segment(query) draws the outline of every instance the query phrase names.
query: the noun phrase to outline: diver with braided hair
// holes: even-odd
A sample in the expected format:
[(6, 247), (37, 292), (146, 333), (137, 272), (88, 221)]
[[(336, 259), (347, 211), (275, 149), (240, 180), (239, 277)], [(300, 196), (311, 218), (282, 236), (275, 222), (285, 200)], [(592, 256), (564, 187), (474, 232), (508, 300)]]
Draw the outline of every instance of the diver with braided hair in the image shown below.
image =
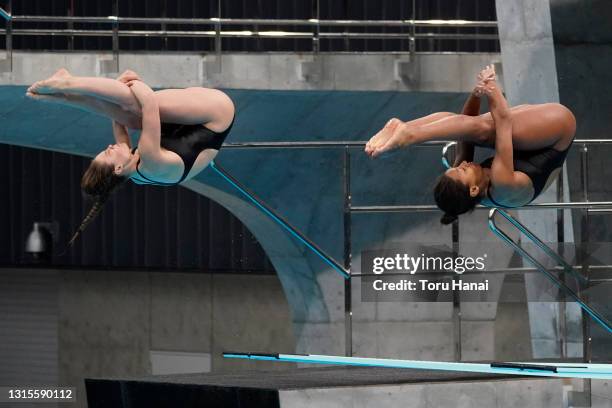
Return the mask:
[[(575, 135), (576, 121), (572, 112), (562, 104), (552, 103), (509, 107), (497, 83), (494, 67), (490, 65), (478, 74), (477, 84), (464, 106), (462, 114), (440, 112), (408, 122), (391, 119), (384, 128), (369, 140), (365, 148), (366, 154), (373, 158), (385, 153), (416, 144), (434, 140), (457, 141), (457, 155), (453, 166), (438, 178), (434, 191), (434, 198), (438, 206), (444, 213), (440, 223), (448, 224), (456, 220), (459, 215), (473, 210), (478, 203), (491, 207), (511, 208), (526, 205), (535, 199), (555, 179), (562, 167)], [(495, 155), (478, 164), (473, 162), (475, 146), (495, 148)], [(480, 99), (483, 95), (488, 98), (490, 112), (480, 115)]]
[[(68, 105), (112, 118), (112, 126), (115, 143), (110, 145), (93, 159), (82, 177), (81, 186), (84, 193), (93, 199), (94, 204), (69, 242), (69, 247), (91, 221), (98, 215), (113, 191), (128, 180), (140, 185), (153, 185), (170, 186), (177, 185), (196, 176), (214, 159), (233, 125), (235, 112), (233, 102), (226, 94), (218, 90), (199, 87), (154, 91), (132, 71), (126, 71), (117, 79), (72, 76), (66, 69), (60, 69), (50, 78), (34, 83), (25, 94), (31, 99)], [(141, 129), (137, 146), (132, 149), (128, 129)]]

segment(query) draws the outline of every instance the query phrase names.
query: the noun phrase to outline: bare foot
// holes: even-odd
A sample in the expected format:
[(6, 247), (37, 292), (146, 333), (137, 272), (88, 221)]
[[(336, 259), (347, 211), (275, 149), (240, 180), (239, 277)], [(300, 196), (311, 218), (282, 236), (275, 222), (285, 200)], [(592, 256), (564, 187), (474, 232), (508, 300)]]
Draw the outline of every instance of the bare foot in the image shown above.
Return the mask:
[(62, 68), (57, 71), (49, 78), (35, 83), (29, 88), (28, 87), (28, 92), (32, 93), (41, 94), (50, 94), (61, 93), (66, 84), (67, 80), (72, 77), (66, 69)]
[(49, 102), (57, 102), (62, 99), (64, 95), (58, 94), (39, 94), (31, 92), (28, 89), (25, 96), (30, 99), (38, 101)]
[(373, 153), (377, 148), (383, 146), (387, 142), (394, 132), (397, 127), (401, 122), (399, 119), (393, 118), (388, 121), (384, 127), (366, 143), (365, 150), (366, 154), (374, 158)]
[(387, 157), (397, 152), (400, 148), (404, 148), (410, 146), (411, 135), (401, 131), (397, 132), (394, 132), (391, 137), (389, 137), (385, 143), (381, 145), (379, 145), (372, 151), (371, 156), (372, 158), (381, 157)]

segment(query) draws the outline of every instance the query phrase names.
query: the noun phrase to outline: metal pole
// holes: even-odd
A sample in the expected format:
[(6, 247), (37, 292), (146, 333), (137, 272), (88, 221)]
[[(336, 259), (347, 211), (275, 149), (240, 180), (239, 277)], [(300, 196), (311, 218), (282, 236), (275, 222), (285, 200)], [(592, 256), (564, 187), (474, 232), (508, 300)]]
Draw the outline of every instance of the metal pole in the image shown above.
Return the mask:
[(320, 23), (319, 25), (320, 17), (320, 0), (314, 0), (313, 4), (314, 8), (314, 14), (313, 18), (316, 20), (317, 24), (313, 27), (312, 50), (313, 53), (316, 57), (320, 51)]
[[(365, 147), (366, 141), (350, 141), (346, 140), (340, 141), (310, 141), (289, 141), (267, 142), (241, 142), (223, 143), (223, 149), (234, 148), (295, 148), (299, 149), (306, 148), (318, 148), (322, 147), (329, 148), (344, 148), (348, 146), (355, 149)], [(439, 141), (429, 141), (410, 147), (414, 148), (442, 147), (445, 152), (446, 156), (448, 156), (449, 149), (456, 144), (455, 142)], [(575, 146), (580, 143), (589, 144), (612, 144), (612, 139), (576, 139), (574, 142)], [(333, 135), (329, 135), (325, 138), (333, 139)]]
[(6, 68), (2, 71), (8, 72), (12, 72), (13, 68), (13, 52), (12, 37), (13, 33), (12, 26), (12, 0), (8, 0), (6, 11), (0, 8), (3, 12), (2, 14), (6, 21), (6, 34), (5, 38), (6, 54), (5, 64)]
[[(167, 8), (168, 4), (167, 0), (163, 0), (161, 5), (162, 9), (161, 13), (163, 18), (167, 17)], [(163, 37), (163, 50), (167, 52), (168, 46), (168, 37), (166, 36), (167, 37)], [(162, 22), (161, 27), (160, 27), (162, 31), (167, 31), (167, 24)]]
[[(591, 210), (596, 209), (612, 209), (612, 201), (606, 201), (602, 202), (578, 202), (544, 203), (530, 204), (510, 209), (514, 211), (531, 210), (553, 210), (558, 208), (571, 209), (578, 209), (582, 208)], [(398, 213), (409, 212), (421, 212), (440, 211), (438, 207), (434, 205), (400, 205), (396, 206), (352, 206), (351, 211), (355, 213), (373, 213), (394, 212)], [(490, 210), (494, 207), (490, 207), (478, 205), (473, 209), (478, 210)]]
[[(583, 209), (581, 220), (581, 234), (582, 272), (588, 283), (589, 277), (589, 267), (587, 254), (585, 248), (589, 242), (589, 212)], [(583, 361), (588, 363), (591, 362), (592, 356), (591, 320), (589, 314), (583, 310), (582, 314), (583, 344)], [(588, 149), (586, 144), (583, 144), (581, 151), (581, 180), (583, 201), (588, 202), (589, 198), (588, 191)], [(584, 379), (582, 395), (586, 406), (591, 406), (591, 383), (590, 379)], [(583, 295), (585, 302), (588, 302), (589, 298), (588, 293)]]
[[(567, 319), (566, 296), (564, 291), (560, 291), (560, 298), (558, 303), (559, 315), (559, 331), (560, 353), (562, 359), (567, 358)], [(557, 212), (557, 231), (558, 253), (560, 258), (563, 259), (564, 253), (564, 248), (563, 244), (564, 240), (564, 210), (558, 209)], [(563, 169), (557, 179), (557, 202), (563, 201)], [(561, 281), (566, 283), (566, 279), (565, 272), (561, 272), (559, 275)]]
[[(113, 68), (114, 72), (119, 73), (119, 28), (118, 21), (116, 18), (112, 26), (113, 35), (112, 38), (113, 60)], [(114, 16), (118, 17), (119, 11), (119, 6), (118, 4), (119, 0), (114, 0), (113, 5), (113, 12)]]
[[(453, 288), (453, 327), (455, 347), (455, 361), (461, 361), (462, 357), (461, 328), (461, 305), (460, 292)], [(459, 221), (458, 219), (452, 224), (451, 235), (452, 233), (453, 256), (457, 255), (459, 251)]]
[[(318, 22), (308, 19), (255, 19), (248, 18), (244, 19), (224, 18), (215, 17), (211, 18), (159, 18), (137, 17), (122, 17), (117, 20), (121, 23), (152, 24), (201, 25), (212, 25), (219, 23), (226, 26), (245, 25), (268, 25), (277, 26), (281, 25), (294, 26), (314, 26), (319, 25), (323, 27), (404, 27), (414, 25), (418, 27), (497, 27), (497, 23), (492, 21), (444, 20), (419, 20), (415, 21), (409, 20), (322, 20)], [(17, 22), (77, 22), (112, 23), (107, 17), (81, 17), (59, 16), (29, 15), (11, 16)], [(0, 14), (3, 14), (1, 7)]]
[(218, 0), (217, 4), (218, 6), (218, 20), (215, 24), (215, 45), (216, 67), (216, 73), (220, 73), (222, 69), (221, 54), (222, 43), (221, 34), (221, 25), (222, 11), (221, 0)]
[(416, 0), (412, 0), (412, 19), (410, 28), (409, 49), (410, 54), (411, 58), (412, 60), (412, 58), (416, 52)]
[(564, 271), (570, 274), (579, 281), (585, 284), (588, 284), (588, 280), (582, 275), (576, 272), (572, 266), (563, 258), (555, 252), (534, 234), (523, 224), (518, 221), (515, 217), (513, 217), (505, 211), (500, 211), (498, 212), (522, 233), (541, 249), (542, 251), (564, 268)]
[[(74, 0), (70, 0), (70, 2), (68, 6), (68, 13), (67, 13), (69, 17), (74, 17)], [(68, 50), (74, 50), (74, 36), (70, 36), (68, 39)], [(72, 29), (74, 28), (74, 24), (70, 21), (67, 25), (68, 29)]]
[(351, 274), (352, 262), (351, 213), (350, 209), (351, 205), (350, 155), (350, 151), (347, 146), (344, 151), (343, 169), (344, 193), (344, 212), (343, 216), (344, 236), (344, 267), (348, 274), (348, 278), (345, 281), (344, 289), (345, 299), (345, 356), (352, 356), (352, 278)]
[[(517, 252), (543, 273), (560, 289), (564, 290), (573, 300), (608, 332), (612, 334), (612, 323), (609, 322), (606, 317), (602, 315), (583, 301), (581, 297), (569, 287), (562, 282), (536, 259), (505, 233), (497, 227), (494, 217), (498, 213), (511, 222), (512, 217), (504, 211), (500, 209), (491, 209), (489, 216), (489, 226), (491, 230), (508, 244), (514, 248)], [(520, 224), (524, 229), (513, 223), (520, 231), (524, 233), (526, 228)], [(574, 271), (574, 275), (578, 274)]]

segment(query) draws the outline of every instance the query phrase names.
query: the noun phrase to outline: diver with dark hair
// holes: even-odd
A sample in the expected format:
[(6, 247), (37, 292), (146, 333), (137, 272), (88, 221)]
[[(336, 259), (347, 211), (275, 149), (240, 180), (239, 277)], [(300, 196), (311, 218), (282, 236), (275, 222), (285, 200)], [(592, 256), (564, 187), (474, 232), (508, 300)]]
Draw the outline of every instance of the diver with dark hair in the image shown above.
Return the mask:
[[(82, 177), (81, 186), (84, 193), (93, 199), (94, 204), (70, 241), (70, 245), (101, 210), (112, 192), (127, 180), (140, 184), (150, 184), (166, 186), (176, 185), (192, 178), (203, 170), (213, 160), (231, 129), (234, 121), (234, 104), (223, 91), (199, 87), (154, 91), (132, 71), (126, 71), (117, 79), (72, 76), (66, 69), (60, 69), (52, 77), (34, 84), (28, 89), (26, 95), (32, 99), (59, 103), (80, 108), (109, 117), (112, 121), (112, 126), (115, 143), (110, 145), (93, 159)], [(128, 129), (140, 129), (137, 146), (132, 148)]]
[[(572, 112), (562, 104), (554, 103), (509, 107), (497, 83), (493, 66), (488, 66), (479, 73), (476, 86), (466, 102), (461, 113), (441, 112), (407, 122), (392, 118), (382, 130), (370, 139), (366, 145), (365, 152), (373, 158), (394, 150), (433, 140), (457, 141), (457, 153), (454, 165), (438, 178), (434, 191), (434, 197), (437, 205), (445, 213), (440, 222), (447, 224), (453, 222), (461, 214), (471, 211), (479, 203), (487, 206), (509, 208), (522, 206), (531, 202), (555, 179), (562, 167), (574, 137), (576, 129), (576, 121)], [(494, 147), (495, 155), (478, 164), (473, 162), (475, 146)], [(488, 98), (490, 112), (480, 115), (480, 99), (483, 95)]]

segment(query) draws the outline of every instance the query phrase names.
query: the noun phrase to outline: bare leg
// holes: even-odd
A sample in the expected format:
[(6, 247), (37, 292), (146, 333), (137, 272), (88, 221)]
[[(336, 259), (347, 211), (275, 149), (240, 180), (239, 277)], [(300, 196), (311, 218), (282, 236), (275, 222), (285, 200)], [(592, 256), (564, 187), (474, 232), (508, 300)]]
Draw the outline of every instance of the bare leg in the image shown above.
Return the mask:
[[(576, 121), (572, 112), (563, 105), (556, 103), (545, 103), (547, 104), (529, 105), (521, 105), (511, 109), (513, 128), (513, 144), (515, 149), (522, 150), (533, 150), (550, 147), (560, 150), (565, 150), (571, 143), (575, 135), (576, 127)], [(481, 116), (493, 123), (490, 112)]]
[[(511, 110), (513, 126), (513, 141), (515, 149), (524, 150), (533, 150), (548, 147), (552, 147), (561, 150), (569, 145), (575, 132), (575, 120), (571, 112), (566, 108), (558, 104), (535, 105), (521, 106)], [(464, 141), (479, 144), (486, 144), (490, 145), (494, 144), (495, 128), (490, 113), (478, 116), (454, 115), (417, 127), (398, 126), (387, 142), (373, 152), (373, 158), (386, 152), (411, 145), (435, 140), (454, 141)]]
[(64, 69), (60, 69), (51, 77), (45, 80), (39, 81), (32, 85), (27, 92), (38, 94), (54, 94), (77, 95), (84, 95), (93, 97), (107, 101), (133, 113), (140, 113), (140, 107), (136, 99), (127, 85), (114, 79), (94, 77), (77, 77), (70, 75), (68, 71)]
[(136, 129), (141, 129), (141, 117), (129, 112), (114, 104), (103, 100), (92, 97), (80, 95), (48, 94), (36, 94), (28, 92), (27, 96), (32, 99), (47, 102), (55, 103), (80, 109), (107, 117), (129, 128)]
[[(185, 89), (169, 89), (156, 92), (162, 121), (181, 124), (206, 124), (211, 130), (220, 132), (226, 129), (231, 122), (234, 115), (234, 107), (230, 98), (222, 92), (217, 90), (204, 88), (189, 88)], [(102, 100), (116, 105), (134, 115), (141, 116), (141, 109), (138, 102), (127, 85), (114, 79), (91, 77), (73, 77), (65, 70), (60, 70), (50, 78), (36, 83), (28, 91), (32, 93), (43, 94), (55, 94), (60, 93), (70, 95), (86, 96)]]
[(412, 126), (420, 126), (454, 114), (450, 112), (438, 112), (406, 122), (403, 122), (396, 118), (390, 119), (384, 127), (366, 143), (365, 152), (369, 155), (375, 150), (385, 144), (394, 133), (396, 129), (399, 125)]
[(481, 143), (486, 136), (483, 133), (484, 125), (488, 122), (477, 116), (470, 116), (459, 114), (452, 114), (441, 119), (419, 126), (409, 126), (401, 125), (396, 128), (392, 135), (385, 144), (379, 147), (372, 152), (372, 157), (376, 157), (382, 154), (402, 147), (406, 147), (413, 144), (436, 140), (456, 141), (458, 140), (475, 143)]
[(161, 117), (163, 122), (183, 124), (205, 124), (210, 129), (216, 132), (222, 132), (229, 126), (234, 117), (234, 105), (230, 98), (224, 93), (215, 89), (196, 87), (182, 89), (167, 89), (154, 92), (158, 101)]

